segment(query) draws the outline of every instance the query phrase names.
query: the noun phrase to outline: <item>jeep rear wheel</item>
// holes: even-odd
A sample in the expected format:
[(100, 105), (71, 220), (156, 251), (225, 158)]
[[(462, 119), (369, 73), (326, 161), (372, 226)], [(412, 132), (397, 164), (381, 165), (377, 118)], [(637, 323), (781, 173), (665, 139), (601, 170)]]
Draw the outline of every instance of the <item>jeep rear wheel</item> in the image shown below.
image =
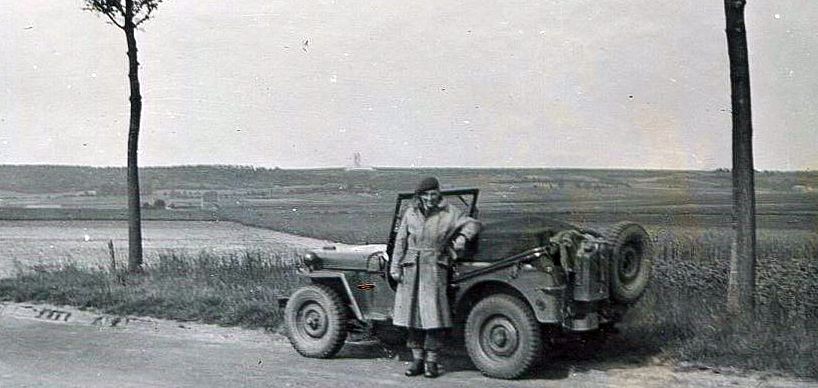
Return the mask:
[(487, 297), (478, 303), (471, 311), (466, 321), (465, 334), (466, 349), (473, 363), (484, 374), (491, 377), (506, 379), (514, 379), (526, 374), (536, 362), (542, 350), (542, 342), (539, 324), (529, 306), (518, 298), (510, 295), (499, 294)]
[(347, 336), (347, 308), (335, 291), (322, 285), (311, 285), (297, 290), (290, 298), (285, 307), (284, 316), (287, 327), (287, 336), (294, 348), (303, 356), (315, 358), (328, 358), (333, 356), (341, 349)]
[(652, 268), (652, 250), (649, 236), (643, 227), (635, 223), (629, 222), (621, 222), (613, 226), (606, 235), (606, 239), (611, 245), (610, 270), (610, 291), (613, 298), (617, 303), (627, 304), (636, 302), (644, 292), (649, 282)]

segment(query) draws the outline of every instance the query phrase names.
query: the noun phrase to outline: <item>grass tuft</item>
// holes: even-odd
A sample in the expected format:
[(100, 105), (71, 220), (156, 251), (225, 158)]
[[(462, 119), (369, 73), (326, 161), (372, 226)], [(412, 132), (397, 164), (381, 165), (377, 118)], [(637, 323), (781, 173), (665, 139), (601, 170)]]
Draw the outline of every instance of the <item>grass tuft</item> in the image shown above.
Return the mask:
[(121, 270), (107, 268), (87, 268), (72, 264), (44, 269), (37, 268), (27, 271), (20, 271), (14, 278), (0, 279), (0, 299), (18, 301), (35, 301), (97, 309), (107, 313), (151, 316), (159, 318), (251, 327), (275, 328), (280, 322), (277, 300), (279, 295), (286, 295), (299, 283), (291, 260), (274, 253), (255, 251), (247, 251), (220, 257), (206, 251), (193, 256), (170, 253), (160, 254), (155, 264), (145, 266), (142, 274), (130, 275)]

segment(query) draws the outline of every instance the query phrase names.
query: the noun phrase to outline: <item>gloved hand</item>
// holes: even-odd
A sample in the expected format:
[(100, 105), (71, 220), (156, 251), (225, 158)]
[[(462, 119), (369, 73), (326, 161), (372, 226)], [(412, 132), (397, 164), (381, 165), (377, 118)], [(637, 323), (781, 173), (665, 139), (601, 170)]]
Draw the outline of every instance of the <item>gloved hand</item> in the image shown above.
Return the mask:
[(393, 279), (399, 283), (402, 281), (402, 269), (399, 267), (390, 270), (390, 275)]
[(465, 249), (465, 245), (467, 241), (467, 240), (464, 235), (459, 235), (454, 239), (453, 244), (453, 248), (458, 251), (461, 251)]

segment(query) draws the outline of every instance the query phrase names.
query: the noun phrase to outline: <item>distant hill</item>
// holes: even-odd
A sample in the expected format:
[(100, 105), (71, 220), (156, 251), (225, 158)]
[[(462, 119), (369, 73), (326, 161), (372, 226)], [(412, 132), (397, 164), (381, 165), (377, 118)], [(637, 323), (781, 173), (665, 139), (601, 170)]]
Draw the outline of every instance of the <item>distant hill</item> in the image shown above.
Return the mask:
[[(380, 168), (374, 170), (314, 169), (304, 170), (260, 168), (245, 166), (201, 165), (195, 166), (149, 167), (141, 169), (142, 192), (149, 194), (157, 190), (180, 189), (202, 190), (249, 189), (304, 186), (308, 190), (310, 186), (341, 187), (350, 191), (410, 191), (417, 180), (426, 175), (437, 175), (446, 186), (514, 185), (522, 183), (531, 185), (596, 189), (613, 187), (624, 188), (661, 188), (674, 189), (725, 190), (730, 188), (730, 172), (726, 170), (706, 171), (632, 170), (554, 169), (488, 169), (436, 168), (414, 169)], [(121, 167), (99, 167), (32, 165), (0, 165), (0, 193), (7, 192), (37, 194), (94, 191), (99, 195), (125, 195), (126, 171)], [(764, 172), (757, 173), (757, 189), (768, 191), (818, 191), (818, 171), (790, 172)]]

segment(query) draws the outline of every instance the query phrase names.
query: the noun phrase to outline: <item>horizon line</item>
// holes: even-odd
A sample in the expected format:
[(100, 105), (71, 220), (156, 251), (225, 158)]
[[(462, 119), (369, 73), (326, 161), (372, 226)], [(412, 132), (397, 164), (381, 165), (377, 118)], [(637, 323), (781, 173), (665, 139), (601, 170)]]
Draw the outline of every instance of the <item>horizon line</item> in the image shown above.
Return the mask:
[[(536, 166), (499, 166), (495, 167), (485, 166), (361, 166), (364, 168), (353, 168), (349, 166), (292, 167), (275, 166), (271, 167), (248, 164), (180, 164), (176, 165), (151, 165), (139, 166), (138, 169), (154, 168), (158, 169), (167, 168), (200, 167), (222, 167), (276, 170), (308, 171), (313, 170), (344, 170), (364, 172), (369, 171), (388, 170), (434, 170), (449, 169), (472, 170), (591, 170), (614, 171), (650, 171), (681, 172), (713, 172), (721, 170), (732, 171), (729, 167), (717, 167), (709, 169), (648, 168), (616, 167), (568, 167), (558, 166), (554, 167)], [(0, 164), (0, 167), (53, 167), (76, 168), (127, 168), (127, 166), (119, 165), (90, 165), (68, 164), (24, 164)], [(817, 170), (808, 168), (799, 170), (769, 169), (754, 169), (758, 172), (812, 172)]]

